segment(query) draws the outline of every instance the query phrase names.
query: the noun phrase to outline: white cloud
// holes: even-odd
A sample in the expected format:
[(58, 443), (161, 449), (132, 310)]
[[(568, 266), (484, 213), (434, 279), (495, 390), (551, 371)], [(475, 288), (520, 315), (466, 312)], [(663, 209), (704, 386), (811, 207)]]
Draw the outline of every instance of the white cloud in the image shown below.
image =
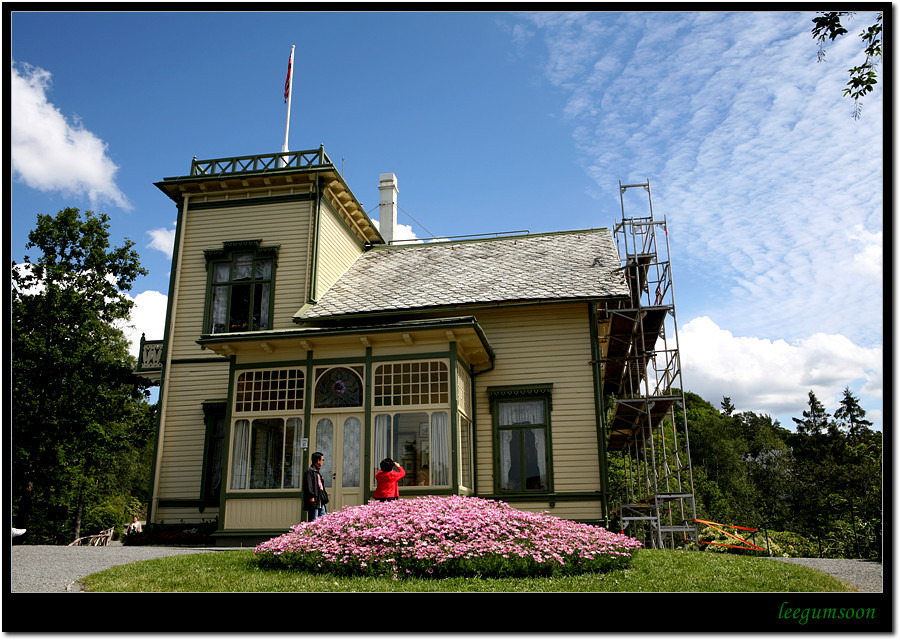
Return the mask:
[(652, 180), (654, 211), (667, 217), (680, 289), (708, 287), (710, 272), (716, 279), (716, 318), (739, 333), (798, 339), (818, 332), (843, 334), (864, 345), (881, 343), (883, 171), (882, 87), (865, 98), (862, 120), (850, 118), (852, 103), (841, 95), (850, 68), (861, 52), (853, 33), (829, 46), (827, 64), (816, 63), (817, 46), (810, 33), (812, 12), (755, 11), (751, 12), (646, 12), (532, 15), (530, 21), (547, 47), (546, 76), (566, 97), (565, 114), (586, 173), (596, 180), (602, 198), (618, 205), (617, 183)]
[(883, 395), (883, 352), (881, 348), (867, 348), (856, 345), (843, 335), (820, 333), (794, 342), (735, 336), (705, 316), (693, 319), (679, 330), (679, 344), (686, 390), (692, 391), (715, 405), (726, 395), (738, 409), (777, 416), (786, 415), (800, 417), (807, 406), (809, 390), (813, 390), (829, 411), (836, 409), (845, 387), (849, 387), (864, 405), (877, 403), (879, 408), (866, 417), (880, 416), (880, 402)]
[[(141, 334), (145, 334), (146, 340), (160, 340), (164, 337), (165, 320), (167, 305), (167, 296), (157, 291), (147, 290), (133, 297), (127, 293), (122, 294), (134, 303), (129, 318), (116, 323), (117, 327), (122, 330), (130, 345), (129, 351), (134, 357), (138, 357)], [(27, 295), (36, 295), (41, 293), (45, 287), (43, 283), (38, 281), (20, 293)], [(30, 275), (31, 271), (31, 263), (19, 263), (14, 266), (23, 276)], [(113, 276), (106, 276), (109, 281), (115, 285)]]
[[(398, 223), (395, 225), (394, 241), (413, 241), (424, 242), (420, 239), (418, 239), (411, 225), (406, 225)], [(374, 226), (380, 230), (379, 224), (379, 220), (372, 220)]]
[(67, 194), (86, 195), (94, 207), (100, 202), (108, 202), (124, 209), (132, 209), (130, 204), (115, 182), (115, 175), (118, 169), (107, 154), (107, 144), (91, 132), (75, 117), (71, 123), (47, 98), (51, 76), (50, 72), (24, 63), (20, 68), (12, 65), (10, 112), (10, 135), (12, 170), (14, 175), (30, 187), (43, 191), (59, 191)]
[(862, 225), (855, 225), (848, 234), (849, 240), (855, 244), (857, 250), (853, 255), (853, 265), (860, 274), (869, 280), (880, 280), (883, 276), (883, 232), (872, 233), (864, 229)]
[(132, 356), (138, 358), (141, 334), (144, 334), (147, 340), (160, 340), (164, 338), (165, 321), (167, 305), (167, 296), (157, 291), (148, 290), (131, 297), (125, 293), (126, 297), (134, 302), (128, 322), (123, 323), (121, 327), (130, 344), (130, 352)]
[(147, 234), (151, 237), (151, 241), (146, 246), (163, 252), (169, 259), (173, 258), (175, 234), (175, 227), (170, 229), (163, 227), (147, 231)]
[[(548, 13), (526, 14), (531, 42), (542, 41), (546, 47), (545, 76), (564, 96), (563, 112), (585, 172), (596, 181), (598, 196), (617, 220), (620, 214), (618, 184), (651, 181), (653, 214), (667, 219), (680, 317), (694, 318), (681, 335), (686, 387), (715, 403), (727, 394), (738, 407), (774, 415), (801, 413), (812, 388), (826, 406), (834, 408), (844, 385), (878, 407), (869, 416), (881, 415), (883, 319), (883, 96), (881, 85), (864, 99), (862, 120), (851, 119), (852, 102), (842, 96), (849, 68), (858, 64), (862, 49), (856, 35), (866, 19), (861, 13), (848, 36), (828, 45), (828, 63), (817, 64), (817, 46), (811, 34), (813, 12), (759, 11), (737, 12), (638, 12), (577, 14)], [(647, 215), (647, 195), (634, 208), (625, 198), (628, 216)]]

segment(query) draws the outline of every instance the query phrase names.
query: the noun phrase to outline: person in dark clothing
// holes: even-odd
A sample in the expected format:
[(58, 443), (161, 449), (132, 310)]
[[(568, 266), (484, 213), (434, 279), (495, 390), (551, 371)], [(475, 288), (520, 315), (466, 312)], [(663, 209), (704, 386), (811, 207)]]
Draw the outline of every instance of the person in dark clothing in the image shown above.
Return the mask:
[(314, 452), (311, 457), (312, 463), (304, 474), (303, 493), (304, 510), (308, 513), (308, 521), (312, 522), (315, 518), (326, 515), (326, 508), (325, 506), (328, 502), (328, 495), (325, 489), (320, 470), (324, 460), (324, 455), (320, 452)]

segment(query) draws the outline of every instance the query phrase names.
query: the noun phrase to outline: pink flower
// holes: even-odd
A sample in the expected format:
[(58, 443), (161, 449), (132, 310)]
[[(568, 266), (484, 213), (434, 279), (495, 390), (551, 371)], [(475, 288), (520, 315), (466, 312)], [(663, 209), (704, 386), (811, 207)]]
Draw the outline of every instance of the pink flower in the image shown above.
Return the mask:
[(476, 564), (480, 558), (496, 557), (506, 561), (514, 556), (550, 566), (583, 565), (628, 556), (643, 545), (635, 539), (597, 527), (564, 520), (545, 513), (535, 513), (518, 510), (505, 503), (490, 500), (460, 496), (439, 497), (428, 496), (385, 503), (376, 502), (333, 512), (312, 522), (294, 526), (289, 531), (258, 546), (255, 555), (282, 559), (286, 556), (302, 557), (313, 553), (325, 562), (388, 575), (418, 573), (433, 574), (436, 567), (453, 559)]

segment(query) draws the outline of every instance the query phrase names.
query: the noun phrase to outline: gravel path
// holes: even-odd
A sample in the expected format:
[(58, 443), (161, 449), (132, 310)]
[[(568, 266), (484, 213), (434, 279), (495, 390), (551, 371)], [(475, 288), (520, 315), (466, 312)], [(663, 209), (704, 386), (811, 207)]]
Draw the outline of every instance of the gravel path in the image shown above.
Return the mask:
[(883, 592), (883, 580), (882, 563), (871, 560), (805, 558), (770, 558), (774, 560), (788, 562), (802, 565), (822, 571), (857, 587), (860, 592)]
[(74, 547), (46, 545), (13, 545), (11, 549), (11, 592), (49, 593), (72, 592), (80, 591), (80, 587), (74, 582), (86, 576), (118, 565), (166, 556), (214, 552), (229, 549), (228, 547), (180, 547), (124, 546), (118, 542), (105, 547), (79, 546)]
[[(228, 547), (132, 547), (114, 543), (108, 547), (15, 545), (11, 549), (11, 593), (55, 593), (81, 591), (76, 581), (86, 576), (118, 565), (166, 556), (213, 552), (232, 549)], [(877, 561), (803, 558), (771, 558), (773, 560), (797, 563), (830, 574), (855, 586), (862, 592), (883, 592), (882, 564)]]

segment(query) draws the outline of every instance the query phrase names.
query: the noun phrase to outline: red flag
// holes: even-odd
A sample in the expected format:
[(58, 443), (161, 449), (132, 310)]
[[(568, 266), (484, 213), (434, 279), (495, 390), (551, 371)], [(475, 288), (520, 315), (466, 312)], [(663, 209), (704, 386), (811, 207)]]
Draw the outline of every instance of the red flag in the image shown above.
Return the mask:
[(289, 58), (287, 74), (284, 90), (284, 98), (286, 104), (290, 93), (291, 83), (291, 74), (292, 56)]

